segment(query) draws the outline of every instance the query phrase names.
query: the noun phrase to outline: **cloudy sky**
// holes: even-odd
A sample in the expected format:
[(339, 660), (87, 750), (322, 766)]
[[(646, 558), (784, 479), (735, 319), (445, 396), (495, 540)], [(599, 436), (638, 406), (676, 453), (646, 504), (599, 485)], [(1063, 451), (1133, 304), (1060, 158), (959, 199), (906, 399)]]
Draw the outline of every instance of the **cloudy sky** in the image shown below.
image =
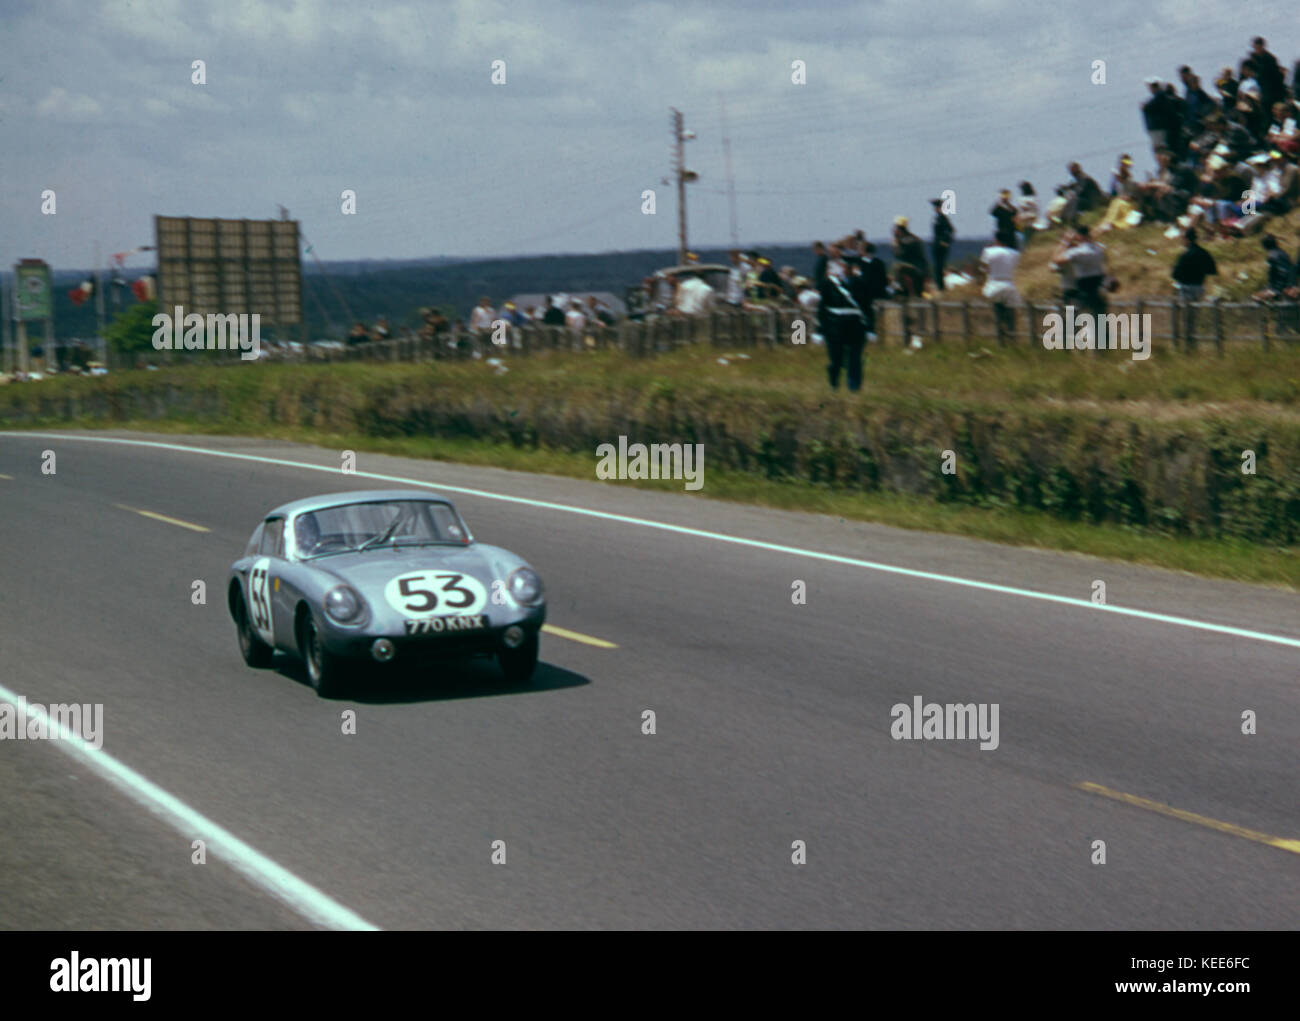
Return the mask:
[[(928, 226), (928, 199), (953, 188), (959, 235), (988, 236), (988, 207), (999, 189), (1026, 177), (1047, 195), (1076, 155), (1103, 185), (1119, 151), (1132, 150), (1143, 173), (1152, 163), (1139, 113), (1144, 77), (1191, 63), (1210, 89), (1220, 67), (1238, 62), (1261, 33), (1288, 70), (1300, 52), (1300, 27), (1280, 3), (1098, 0), (1075, 4), (1005, 0), (828, 0), (804, 5), (725, 0), (661, 3), (612, 0), (366, 2), (350, 0), (0, 0), (0, 266), (34, 255), (61, 267), (88, 267), (96, 240), (106, 253), (152, 242), (153, 214), (270, 218), (285, 204), (323, 259), (499, 255), (670, 247), (676, 244), (676, 198), (661, 182), (669, 167), (669, 106), (680, 107), (697, 138), (687, 144), (688, 166), (701, 174), (687, 198), (693, 245), (727, 244), (731, 235), (722, 140), (725, 104), (741, 243), (803, 241), (860, 228), (879, 239), (900, 212)], [(658, 189), (657, 215), (641, 213), (645, 188)], [(56, 191), (57, 214), (41, 215), (41, 192)], [(341, 213), (342, 190), (356, 191), (356, 215)], [(1094, 60), (1106, 61), (1106, 85), (1092, 84)], [(193, 61), (206, 62), (206, 84), (191, 83)], [(791, 82), (796, 59), (806, 65), (806, 85)], [(505, 85), (491, 83), (496, 60), (505, 61)]]

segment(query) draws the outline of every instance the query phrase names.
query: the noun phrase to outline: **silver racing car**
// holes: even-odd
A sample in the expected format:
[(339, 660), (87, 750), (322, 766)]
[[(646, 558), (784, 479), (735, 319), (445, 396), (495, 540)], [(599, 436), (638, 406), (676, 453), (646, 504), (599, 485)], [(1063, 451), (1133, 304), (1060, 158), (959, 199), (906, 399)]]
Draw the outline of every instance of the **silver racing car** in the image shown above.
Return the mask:
[(232, 565), (228, 587), (228, 607), (236, 624), (241, 654), (249, 666), (266, 667), (277, 649), (302, 659), (313, 687), (323, 696), (339, 694), (362, 663), (418, 662), (470, 655), (495, 655), (507, 680), (518, 684), (531, 679), (536, 666), (545, 609), (542, 581), (525, 561), (502, 548), (476, 543), (451, 502), (424, 491), (392, 490), (337, 493), (292, 502), (272, 510), (253, 532), (243, 556)]

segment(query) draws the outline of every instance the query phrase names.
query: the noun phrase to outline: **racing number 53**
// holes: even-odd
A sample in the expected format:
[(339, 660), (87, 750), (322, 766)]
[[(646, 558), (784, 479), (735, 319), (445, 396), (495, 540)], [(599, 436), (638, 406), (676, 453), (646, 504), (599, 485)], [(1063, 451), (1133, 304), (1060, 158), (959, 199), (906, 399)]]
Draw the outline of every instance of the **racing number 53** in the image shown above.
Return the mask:
[(397, 584), (398, 608), (408, 614), (431, 614), (440, 609), (445, 613), (458, 613), (473, 612), (486, 597), (481, 585), (463, 574), (451, 572), (421, 572), (402, 576), (394, 580)]

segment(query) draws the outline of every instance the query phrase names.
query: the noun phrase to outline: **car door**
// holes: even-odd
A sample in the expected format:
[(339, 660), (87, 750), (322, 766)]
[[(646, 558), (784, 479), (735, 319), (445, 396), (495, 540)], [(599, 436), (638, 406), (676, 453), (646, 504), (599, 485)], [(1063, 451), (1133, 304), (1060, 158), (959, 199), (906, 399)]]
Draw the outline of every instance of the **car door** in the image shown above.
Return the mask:
[(273, 647), (284, 646), (286, 633), (292, 632), (292, 627), (285, 624), (285, 611), (275, 598), (278, 593), (284, 562), (284, 517), (268, 517), (263, 524), (259, 549), (250, 569), (248, 580), (250, 621), (261, 639)]

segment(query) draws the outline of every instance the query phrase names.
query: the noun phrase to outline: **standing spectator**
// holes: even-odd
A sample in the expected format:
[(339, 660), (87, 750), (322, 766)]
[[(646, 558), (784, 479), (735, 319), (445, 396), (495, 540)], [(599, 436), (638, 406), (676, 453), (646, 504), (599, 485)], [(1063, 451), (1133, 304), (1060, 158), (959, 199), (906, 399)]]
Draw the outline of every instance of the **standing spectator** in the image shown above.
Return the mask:
[(380, 315), (372, 331), (372, 339), (377, 342), (383, 342), (391, 339), (391, 331), (386, 316)]
[(1216, 104), (1202, 87), (1199, 79), (1187, 65), (1179, 69), (1180, 78), (1184, 87), (1184, 131), (1188, 137), (1194, 137), (1202, 131), (1205, 117), (1216, 108)]
[(1092, 240), (1087, 226), (1078, 226), (1073, 232), (1072, 243), (1052, 259), (1052, 265), (1068, 264), (1072, 272), (1073, 284), (1073, 293), (1066, 296), (1068, 300), (1075, 300), (1086, 310), (1095, 315), (1105, 314), (1107, 305), (1103, 289), (1106, 276), (1106, 257), (1104, 247)]
[(1003, 344), (1007, 336), (1015, 337), (1015, 307), (1020, 303), (1020, 297), (1015, 287), (1014, 276), (1021, 254), (1016, 250), (1014, 232), (1007, 232), (996, 236), (994, 242), (983, 250), (979, 260), (985, 272), (984, 296), (993, 304), (998, 343)]
[(470, 328), (476, 339), (483, 339), (490, 334), (493, 322), (496, 316), (488, 296), (483, 296), (471, 312), (469, 323)]
[(828, 261), (820, 286), (820, 307), (826, 311), (827, 332), (825, 339), (828, 357), (828, 380), (832, 389), (837, 389), (841, 372), (846, 369), (848, 390), (855, 393), (861, 388), (862, 374), (862, 357), (865, 340), (865, 323), (862, 311), (851, 292), (849, 263), (845, 260), (840, 244), (832, 244), (828, 250)]
[(795, 282), (797, 288), (796, 301), (805, 323), (812, 319), (817, 324), (812, 337), (814, 343), (824, 343), (825, 335), (821, 325), (822, 316), (820, 306), (821, 302), (820, 293), (816, 287), (806, 277), (798, 277)]
[[(1267, 287), (1254, 295), (1256, 299), (1268, 302), (1294, 302), (1290, 296), (1296, 284), (1296, 267), (1277, 243), (1276, 239), (1271, 235), (1265, 235), (1260, 242), (1267, 253)], [(1294, 332), (1295, 309), (1293, 305), (1290, 309), (1279, 307), (1276, 316), (1276, 324), (1279, 333), (1289, 333)]]
[(1267, 254), (1267, 285), (1265, 289), (1257, 293), (1257, 297), (1267, 300), (1277, 300), (1288, 287), (1292, 286), (1295, 269), (1294, 265), (1272, 235), (1266, 234), (1261, 240), (1261, 244)]
[(907, 217), (900, 216), (895, 219), (893, 248), (895, 256), (895, 269), (897, 286), (903, 298), (902, 311), (902, 328), (905, 345), (910, 337), (911, 347), (921, 347), (920, 338), (912, 333), (912, 321), (908, 298), (922, 297), (928, 273), (923, 244), (908, 228)]
[(1066, 187), (1067, 201), (1063, 215), (1064, 222), (1068, 224), (1073, 222), (1078, 215), (1095, 209), (1101, 203), (1102, 195), (1100, 187), (1092, 177), (1084, 172), (1078, 162), (1073, 162), (1067, 167), (1072, 179)]
[(355, 347), (366, 344), (370, 341), (370, 336), (363, 322), (357, 321), (352, 327), (347, 340), (347, 347)]
[(937, 288), (941, 291), (945, 289), (944, 275), (949, 253), (955, 234), (951, 221), (942, 210), (943, 201), (939, 199), (932, 199), (931, 204), (935, 211), (933, 230), (932, 252), (935, 269), (934, 273)]
[(554, 297), (548, 295), (547, 300), (547, 307), (543, 315), (542, 320), (543, 324), (547, 326), (561, 326), (565, 325), (566, 318), (565, 313), (556, 303)]
[(864, 241), (862, 247), (862, 259), (858, 275), (853, 281), (857, 286), (852, 291), (864, 314), (864, 326), (869, 339), (874, 340), (876, 335), (876, 323), (874, 303), (886, 297), (889, 292), (889, 282), (887, 268), (883, 260), (877, 256), (875, 244)]
[(731, 264), (728, 275), (725, 301), (727, 305), (738, 309), (743, 306), (744, 298), (745, 281), (747, 270), (742, 252), (738, 249), (732, 249), (730, 253), (730, 260)]
[(759, 267), (758, 284), (758, 300), (768, 302), (776, 301), (783, 293), (781, 277), (773, 267), (770, 259), (766, 257), (759, 257), (758, 262)]
[(1009, 233), (1014, 233), (1018, 211), (1012, 200), (1012, 194), (1010, 190), (1004, 189), (1000, 191), (998, 200), (990, 209), (990, 215), (994, 218), (995, 224), (994, 233), (995, 237)]
[(714, 290), (703, 280), (698, 272), (686, 272), (678, 285), (676, 296), (676, 310), (683, 315), (691, 316), (703, 314), (711, 309)]
[(1026, 180), (1019, 183), (1021, 197), (1016, 203), (1016, 225), (1021, 233), (1021, 247), (1027, 246), (1034, 232), (1038, 227), (1040, 212), (1034, 189), (1031, 183)]
[(565, 325), (575, 337), (581, 337), (584, 333), (588, 320), (582, 309), (582, 305), (577, 299), (570, 303), (569, 309), (565, 315)]
[(1144, 123), (1151, 142), (1153, 152), (1158, 152), (1161, 148), (1171, 147), (1170, 128), (1174, 115), (1168, 94), (1161, 79), (1155, 75), (1145, 79), (1151, 95), (1142, 108)]
[(895, 268), (896, 278), (900, 291), (907, 297), (918, 297), (922, 295), (928, 274), (928, 265), (925, 258), (923, 245), (919, 238), (909, 231), (907, 217), (899, 216), (894, 220), (893, 239), (893, 248), (896, 264)]
[(1276, 58), (1267, 48), (1266, 40), (1262, 37), (1255, 37), (1252, 42), (1252, 53), (1250, 59), (1262, 93), (1261, 102), (1264, 109), (1271, 109), (1273, 104), (1285, 98), (1285, 79), (1284, 74)]
[(1217, 275), (1217, 267), (1210, 253), (1199, 245), (1195, 228), (1190, 228), (1184, 234), (1185, 248), (1173, 267), (1171, 274), (1179, 304), (1185, 306), (1185, 321), (1184, 336), (1189, 347), (1195, 343), (1195, 310), (1191, 305), (1203, 300), (1205, 279), (1211, 275)]

